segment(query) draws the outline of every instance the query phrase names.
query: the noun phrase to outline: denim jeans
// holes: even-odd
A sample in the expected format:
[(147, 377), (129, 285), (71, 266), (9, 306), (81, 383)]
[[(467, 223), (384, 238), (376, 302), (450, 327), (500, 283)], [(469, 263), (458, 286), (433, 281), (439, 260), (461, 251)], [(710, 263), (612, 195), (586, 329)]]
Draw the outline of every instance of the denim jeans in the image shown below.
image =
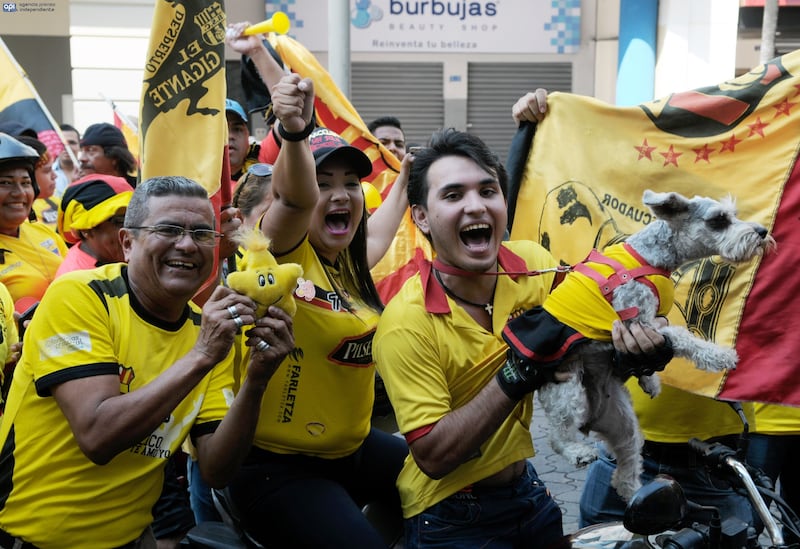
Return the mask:
[(187, 474), (189, 485), (189, 495), (191, 508), (197, 524), (204, 522), (221, 522), (222, 519), (215, 507), (210, 487), (206, 484), (201, 475), (199, 465), (195, 460), (188, 459), (187, 468)]
[[(753, 523), (752, 509), (748, 499), (744, 496), (736, 493), (727, 483), (711, 476), (704, 466), (681, 467), (660, 463), (645, 455), (641, 480), (644, 485), (659, 474), (666, 474), (675, 479), (681, 486), (687, 499), (701, 505), (719, 508), (722, 518), (734, 516), (749, 524)], [(622, 521), (626, 507), (626, 503), (611, 486), (611, 478), (617, 463), (601, 443), (599, 450), (599, 458), (589, 467), (580, 501), (580, 516), (579, 527), (583, 527), (604, 522)]]
[(504, 548), (524, 547), (529, 548), (570, 547), (563, 534), (561, 511), (540, 479), (531, 463), (527, 462), (526, 470), (512, 486), (487, 489), (474, 489), (470, 492), (459, 492), (430, 507), (423, 512), (405, 521), (405, 547), (409, 549), (420, 548)]

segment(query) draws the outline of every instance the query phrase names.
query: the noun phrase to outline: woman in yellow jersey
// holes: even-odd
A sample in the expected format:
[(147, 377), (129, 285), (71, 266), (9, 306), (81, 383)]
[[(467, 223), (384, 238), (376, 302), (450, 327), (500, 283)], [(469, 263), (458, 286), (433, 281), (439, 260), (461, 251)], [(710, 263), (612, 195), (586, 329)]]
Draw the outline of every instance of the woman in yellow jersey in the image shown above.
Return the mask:
[(36, 164), (34, 176), (39, 192), (32, 206), (37, 221), (46, 225), (55, 231), (59, 203), (59, 199), (54, 196), (56, 185), (56, 174), (53, 170), (53, 160), (50, 156), (46, 145), (38, 139), (24, 135), (17, 138), (20, 142), (33, 148), (39, 155), (39, 159)]
[(231, 496), (243, 515), (243, 526), (262, 544), (271, 546), (350, 547), (386, 547), (382, 538), (361, 513), (364, 504), (381, 501), (394, 506), (400, 519), (399, 500), (394, 484), (408, 450), (404, 440), (371, 428), (375, 373), (371, 342), (382, 306), (368, 269), (365, 201), (360, 179), (370, 174), (372, 165), (367, 156), (335, 133), (323, 128), (313, 130), (312, 111), (314, 94), (312, 81), (288, 74), (273, 90), (272, 99), (283, 143), (272, 174), (272, 202), (261, 220), (261, 229), (272, 241), (272, 250), (278, 261), (300, 263), (305, 270), (295, 295), (299, 310), (294, 318), (295, 349), (277, 371), (264, 398), (251, 455), (230, 487)]
[(25, 296), (37, 302), (52, 281), (67, 249), (65, 243), (53, 230), (41, 223), (30, 223), (29, 218), (33, 202), (39, 191), (34, 174), (35, 166), (41, 157), (34, 149), (5, 134), (0, 134), (0, 282), (4, 283), (16, 304)]

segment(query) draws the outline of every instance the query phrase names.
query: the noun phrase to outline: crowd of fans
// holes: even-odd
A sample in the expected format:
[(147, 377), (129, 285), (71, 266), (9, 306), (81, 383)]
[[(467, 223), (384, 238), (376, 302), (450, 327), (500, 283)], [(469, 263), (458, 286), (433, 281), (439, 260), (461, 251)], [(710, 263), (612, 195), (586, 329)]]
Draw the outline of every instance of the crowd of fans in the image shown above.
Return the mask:
[[(81, 136), (73, 126), (60, 126), (71, 154), (54, 155), (28, 130), (0, 134), (0, 354), (6, 415), (0, 425), (0, 479), (0, 547), (174, 547), (195, 523), (219, 520), (211, 489), (225, 489), (249, 535), (264, 546), (381, 547), (403, 534), (405, 547), (451, 546), (568, 547), (557, 505), (532, 466), (531, 397), (543, 379), (508, 362), (501, 333), (505, 319), (541, 303), (553, 283), (552, 277), (497, 276), (554, 267), (554, 257), (535, 242), (507, 242), (506, 168), (478, 137), (453, 130), (439, 131), (421, 151), (409, 152), (400, 120), (390, 115), (373, 120), (368, 129), (400, 161), (401, 169), (390, 191), (372, 206), (362, 181), (373, 171), (369, 157), (330, 129), (315, 127), (313, 82), (284, 72), (260, 37), (241, 35), (246, 23), (235, 25), (227, 40), (269, 88), (271, 128), (260, 144), (250, 136), (248, 113), (235, 99), (225, 101), (233, 203), (216, 218), (204, 189), (179, 175), (137, 181), (137, 164), (120, 130), (108, 123), (91, 124)], [(724, 439), (740, 431), (735, 418), (726, 422), (721, 404), (670, 388), (654, 402), (634, 396), (634, 406), (649, 436), (645, 451), (649, 474), (668, 468), (699, 501), (724, 502), (744, 520), (752, 520), (739, 495), (697, 472), (675, 425), (701, 422), (706, 439)], [(273, 307), (257, 319), (255, 302), (225, 287), (225, 275), (241, 266), (244, 253), (231, 237), (240, 228), (263, 231), (278, 262), (299, 263), (305, 272), (294, 318)], [(413, 221), (437, 252), (385, 308), (369, 272), (386, 252), (409, 205)], [(609, 489), (614, 457), (603, 454), (591, 470), (581, 506), (583, 524), (618, 519), (625, 504)], [(615, 337), (615, 348), (658, 369), (648, 352), (665, 344), (653, 329), (638, 326)], [(517, 123), (537, 123), (546, 115), (546, 91), (523, 95), (512, 111)], [(367, 504), (386, 508), (395, 519), (393, 537), (377, 530), (364, 511)], [(373, 427), (373, 417), (395, 412), (400, 437)], [(201, 298), (200, 286), (215, 275), (221, 283)], [(36, 501), (36, 519), (25, 509)]]

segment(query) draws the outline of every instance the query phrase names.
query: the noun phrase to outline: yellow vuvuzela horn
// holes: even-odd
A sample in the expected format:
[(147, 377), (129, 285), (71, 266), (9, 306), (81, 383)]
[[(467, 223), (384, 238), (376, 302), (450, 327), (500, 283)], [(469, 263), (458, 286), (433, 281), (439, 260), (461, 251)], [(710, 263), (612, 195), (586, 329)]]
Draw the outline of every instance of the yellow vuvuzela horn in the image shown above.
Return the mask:
[(271, 32), (275, 32), (279, 34), (286, 34), (290, 27), (290, 21), (288, 17), (285, 13), (279, 11), (274, 13), (272, 17), (266, 20), (248, 27), (243, 31), (243, 35), (251, 35), (262, 34)]

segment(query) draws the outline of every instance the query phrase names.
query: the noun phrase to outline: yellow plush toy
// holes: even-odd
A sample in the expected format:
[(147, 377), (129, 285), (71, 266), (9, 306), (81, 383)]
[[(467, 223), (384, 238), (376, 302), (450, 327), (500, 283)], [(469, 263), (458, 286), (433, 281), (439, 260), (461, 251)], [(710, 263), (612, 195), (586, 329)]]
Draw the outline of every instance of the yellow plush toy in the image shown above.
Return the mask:
[(236, 239), (245, 250), (244, 256), (240, 264), (241, 270), (231, 273), (227, 277), (227, 283), (230, 288), (253, 299), (257, 305), (257, 318), (264, 316), (269, 306), (276, 305), (291, 315), (295, 314), (297, 306), (292, 295), (303, 272), (302, 266), (295, 263), (279, 264), (269, 250), (269, 239), (257, 228), (239, 233)]

